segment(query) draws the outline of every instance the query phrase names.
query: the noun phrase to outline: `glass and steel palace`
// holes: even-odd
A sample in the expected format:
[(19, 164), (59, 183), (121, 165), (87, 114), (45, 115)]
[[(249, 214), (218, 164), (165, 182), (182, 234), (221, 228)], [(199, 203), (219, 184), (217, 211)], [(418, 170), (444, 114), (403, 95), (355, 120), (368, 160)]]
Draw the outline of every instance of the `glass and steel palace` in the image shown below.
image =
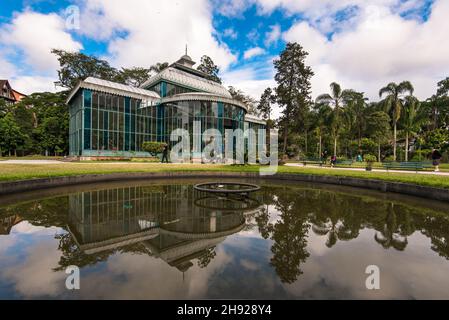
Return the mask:
[(209, 80), (206, 74), (193, 68), (195, 64), (188, 55), (184, 55), (179, 60), (148, 80), (139, 88), (90, 77), (78, 84), (70, 94), (67, 100), (70, 117), (70, 156), (84, 158), (110, 158), (149, 157), (150, 155), (142, 150), (142, 143), (148, 141), (165, 142), (171, 144), (170, 135), (175, 129), (181, 128), (189, 132), (191, 151), (191, 162), (201, 161), (201, 153), (205, 144), (203, 134), (208, 129), (217, 129), (225, 140), (226, 129), (241, 129), (245, 132), (254, 128), (257, 136), (245, 134), (245, 147), (265, 148), (265, 136), (259, 136), (266, 124), (264, 121), (248, 114), (246, 106), (239, 101), (233, 99), (228, 90), (219, 83)]

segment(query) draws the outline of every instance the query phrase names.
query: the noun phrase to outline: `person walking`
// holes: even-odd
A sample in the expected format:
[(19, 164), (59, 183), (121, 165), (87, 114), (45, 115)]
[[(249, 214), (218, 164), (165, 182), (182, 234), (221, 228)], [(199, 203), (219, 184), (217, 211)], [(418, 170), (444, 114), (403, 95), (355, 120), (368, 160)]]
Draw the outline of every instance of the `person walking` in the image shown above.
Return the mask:
[(334, 167), (336, 164), (337, 159), (336, 155), (333, 155), (331, 158), (331, 167)]
[(431, 156), (433, 164), (434, 167), (435, 165), (435, 172), (439, 172), (439, 169), (440, 161), (442, 157), (441, 153), (436, 149), (433, 149)]
[(162, 155), (162, 163), (164, 163), (164, 159), (166, 163), (169, 163), (168, 158), (168, 151), (169, 149), (167, 144), (165, 144)]

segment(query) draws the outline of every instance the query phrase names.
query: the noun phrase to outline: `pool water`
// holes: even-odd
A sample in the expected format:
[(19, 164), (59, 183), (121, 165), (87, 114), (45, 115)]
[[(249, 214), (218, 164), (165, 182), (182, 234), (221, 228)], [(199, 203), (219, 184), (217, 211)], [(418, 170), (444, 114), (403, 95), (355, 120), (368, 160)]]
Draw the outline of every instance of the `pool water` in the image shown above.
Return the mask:
[[(217, 195), (198, 192), (193, 187), (194, 181), (133, 182), (76, 187), (0, 199), (0, 298), (5, 299), (204, 299), (382, 299), (449, 299), (449, 206), (444, 203), (348, 188), (280, 182), (257, 182), (262, 189), (246, 197)], [(80, 290), (68, 290), (66, 268), (75, 265), (80, 269)], [(368, 266), (378, 267), (379, 289), (367, 289)]]

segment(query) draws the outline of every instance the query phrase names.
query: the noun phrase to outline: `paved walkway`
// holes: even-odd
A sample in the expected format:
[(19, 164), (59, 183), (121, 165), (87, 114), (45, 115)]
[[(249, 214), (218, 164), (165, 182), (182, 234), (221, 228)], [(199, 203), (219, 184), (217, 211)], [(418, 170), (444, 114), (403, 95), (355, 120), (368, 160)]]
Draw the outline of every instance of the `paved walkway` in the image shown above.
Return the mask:
[[(414, 172), (416, 171), (398, 170), (389, 170), (388, 172), (403, 173), (414, 173), (421, 174), (434, 175), (449, 176), (449, 172), (442, 172), (426, 171), (422, 171)], [(356, 171), (366, 171), (365, 168), (359, 168), (337, 167), (323, 167), (312, 165), (308, 165), (305, 167), (312, 167), (315, 169), (328, 169), (337, 170)], [(304, 165), (299, 163), (287, 163), (286, 166), (299, 167), (304, 167)], [(373, 169), (372, 172), (387, 172), (385, 169)]]
[(7, 160), (3, 161), (0, 161), (0, 164), (64, 164), (64, 162), (56, 160)]

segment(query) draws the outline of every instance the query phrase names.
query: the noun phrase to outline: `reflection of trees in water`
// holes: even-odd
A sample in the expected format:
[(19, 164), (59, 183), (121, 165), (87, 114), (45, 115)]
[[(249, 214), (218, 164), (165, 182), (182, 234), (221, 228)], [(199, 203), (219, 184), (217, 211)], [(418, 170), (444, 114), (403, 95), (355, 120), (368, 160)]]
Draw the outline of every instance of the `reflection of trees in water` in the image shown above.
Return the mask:
[(269, 223), (269, 212), (268, 208), (261, 209), (259, 215), (256, 219), (261, 235), (265, 238), (269, 238), (274, 241), (271, 249), (273, 256), (270, 263), (275, 269), (282, 282), (293, 283), (303, 273), (300, 267), (301, 263), (305, 262), (309, 254), (306, 249), (307, 241), (308, 226), (307, 221), (298, 208), (297, 195), (291, 192), (276, 192), (277, 197), (274, 198), (273, 204), (280, 213), (280, 219), (274, 223)]
[[(256, 211), (248, 214), (245, 230), (257, 227), (262, 237), (274, 241), (271, 250), (273, 255), (270, 262), (283, 282), (292, 283), (302, 274), (301, 265), (308, 259), (307, 244), (310, 229), (314, 234), (326, 237), (326, 246), (332, 248), (340, 241), (348, 241), (357, 238), (363, 229), (370, 229), (374, 231), (373, 240), (386, 249), (407, 250), (408, 237), (417, 231), (430, 238), (432, 250), (449, 260), (449, 216), (444, 212), (437, 212), (430, 209), (419, 208), (403, 203), (382, 200), (367, 196), (339, 193), (318, 189), (310, 189), (290, 187), (266, 187), (256, 193), (264, 204)], [(27, 221), (35, 226), (67, 228), (68, 220), (69, 202), (67, 197), (51, 198), (0, 208), (0, 220), (5, 221), (12, 216), (20, 217), (14, 221)], [(68, 233), (63, 232), (56, 235), (61, 253), (59, 264), (54, 270), (64, 270), (68, 265), (89, 266), (107, 260), (111, 254), (124, 252), (139, 254), (149, 254), (148, 249), (139, 243), (88, 255), (82, 252)], [(180, 188), (174, 193), (170, 186), (143, 189), (146, 197), (157, 195), (167, 201), (187, 202), (191, 206), (194, 202), (191, 190)], [(202, 268), (206, 268), (216, 255), (215, 247), (211, 247), (197, 257), (197, 265)], [(171, 214), (167, 208), (161, 207), (161, 215)], [(273, 207), (278, 214), (278, 220), (273, 219)]]
[(213, 247), (205, 250), (205, 253), (199, 257), (198, 258), (198, 266), (201, 268), (206, 268), (215, 257), (216, 256), (215, 247)]
[(415, 208), (406, 204), (380, 200), (373, 197), (357, 196), (320, 190), (278, 187), (270, 189), (269, 193), (276, 196), (269, 199), (279, 213), (279, 220), (270, 224), (270, 211), (268, 207), (261, 208), (255, 218), (260, 234), (266, 239), (272, 239), (274, 243), (271, 249), (273, 255), (271, 262), (282, 281), (288, 283), (294, 282), (302, 273), (300, 264), (305, 262), (309, 254), (306, 249), (309, 226), (314, 233), (321, 236), (326, 236), (326, 246), (332, 248), (339, 241), (347, 241), (358, 238), (361, 230), (367, 228), (375, 231), (374, 240), (386, 249), (405, 250), (408, 243), (407, 238), (415, 232), (419, 231), (430, 238), (432, 244), (431, 249), (439, 253), (439, 255), (449, 259), (449, 217), (443, 212), (438, 213), (432, 210)]
[(79, 249), (72, 237), (69, 233), (55, 235), (55, 239), (59, 240), (58, 248), (61, 252), (61, 256), (57, 267), (52, 270), (57, 271), (63, 271), (69, 266), (73, 265), (77, 266), (81, 268), (86, 266), (93, 265), (99, 262), (106, 261), (111, 253), (109, 252), (103, 252), (102, 254), (88, 255)]
[(393, 203), (391, 203), (386, 206), (386, 213), (383, 219), (378, 224), (376, 228), (377, 231), (374, 237), (375, 241), (387, 249), (391, 247), (400, 251), (404, 251), (408, 243), (407, 237), (411, 235), (415, 230), (412, 225), (413, 222), (409, 212), (395, 212), (398, 211)]

